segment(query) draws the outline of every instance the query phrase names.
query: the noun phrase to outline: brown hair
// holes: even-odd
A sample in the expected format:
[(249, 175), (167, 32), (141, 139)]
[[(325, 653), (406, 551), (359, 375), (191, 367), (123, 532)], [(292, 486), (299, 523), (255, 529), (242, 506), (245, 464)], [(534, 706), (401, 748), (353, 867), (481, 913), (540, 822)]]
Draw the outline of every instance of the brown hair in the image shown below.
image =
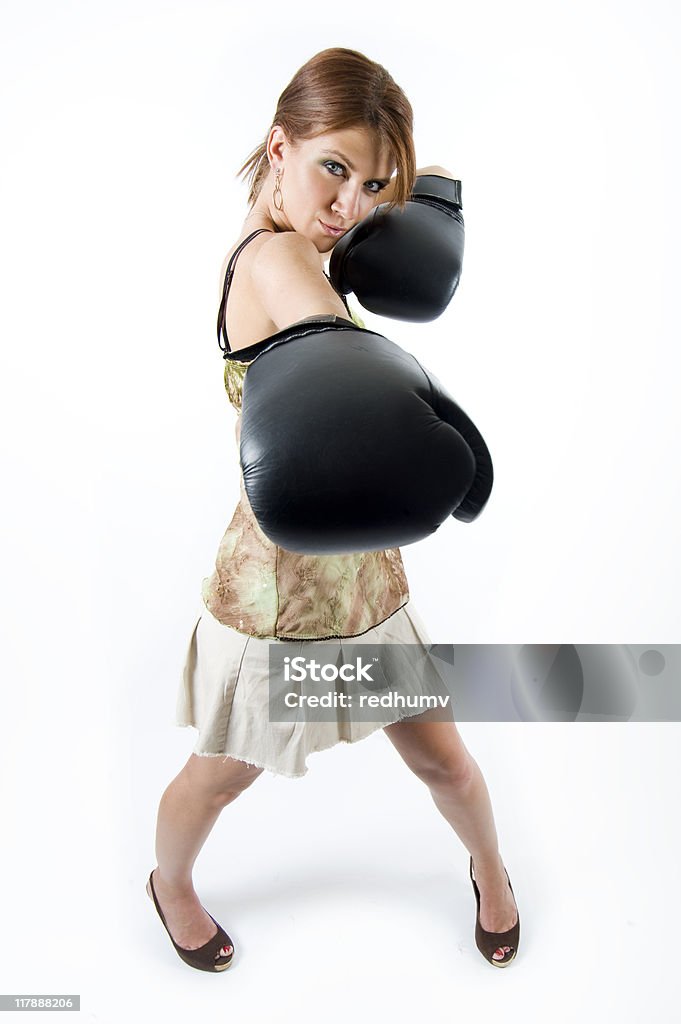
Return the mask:
[(292, 144), (329, 132), (352, 127), (367, 127), (375, 132), (379, 141), (387, 145), (396, 163), (395, 189), (389, 210), (396, 206), (403, 209), (414, 185), (416, 166), (413, 132), (413, 110), (405, 94), (384, 68), (357, 51), (337, 47), (324, 50), (315, 55), (298, 70), (279, 98), (274, 118), (264, 140), (253, 152), (237, 173), (236, 177), (250, 175), (249, 207), (255, 203), (269, 168), (266, 147), (271, 127), (276, 124), (281, 126), (286, 136)]

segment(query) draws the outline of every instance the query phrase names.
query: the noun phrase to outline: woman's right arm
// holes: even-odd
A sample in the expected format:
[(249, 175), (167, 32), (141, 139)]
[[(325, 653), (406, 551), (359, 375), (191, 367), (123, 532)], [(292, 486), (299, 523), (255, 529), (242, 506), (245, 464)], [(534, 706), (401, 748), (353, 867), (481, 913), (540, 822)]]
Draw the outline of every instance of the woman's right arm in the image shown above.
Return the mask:
[[(263, 308), (279, 331), (293, 324), (310, 316), (331, 314), (348, 319), (348, 313), (340, 298), (329, 283), (320, 266), (320, 254), (312, 242), (294, 231), (274, 235), (263, 244), (255, 255), (251, 265), (251, 279)], [(240, 440), (241, 418), (239, 413), (235, 427), (237, 447)], [(222, 278), (226, 271), (223, 265)]]
[(297, 232), (292, 231), (275, 234), (260, 247), (251, 264), (251, 278), (263, 308), (279, 331), (300, 320), (317, 315), (335, 315), (348, 320), (348, 313), (342, 301), (325, 276), (320, 265), (320, 254), (312, 242)]

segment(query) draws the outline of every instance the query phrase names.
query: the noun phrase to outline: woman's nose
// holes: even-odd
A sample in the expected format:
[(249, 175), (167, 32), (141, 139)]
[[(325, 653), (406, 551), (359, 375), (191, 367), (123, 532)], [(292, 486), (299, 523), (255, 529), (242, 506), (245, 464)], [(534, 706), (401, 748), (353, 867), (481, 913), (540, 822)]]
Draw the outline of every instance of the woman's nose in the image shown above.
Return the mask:
[(345, 221), (351, 221), (360, 219), (361, 186), (356, 186), (346, 183), (339, 191), (336, 199), (332, 205), (331, 210)]

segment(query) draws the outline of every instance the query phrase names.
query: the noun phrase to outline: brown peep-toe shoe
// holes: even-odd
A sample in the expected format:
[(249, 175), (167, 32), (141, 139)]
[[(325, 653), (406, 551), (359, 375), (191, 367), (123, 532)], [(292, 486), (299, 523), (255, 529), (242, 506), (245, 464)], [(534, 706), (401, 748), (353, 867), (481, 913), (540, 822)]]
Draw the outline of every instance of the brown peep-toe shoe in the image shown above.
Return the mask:
[[(493, 932), (483, 929), (480, 922), (480, 893), (473, 875), (473, 859), (471, 855), (470, 862), (470, 875), (476, 897), (477, 907), (475, 934), (476, 945), (486, 960), (497, 967), (505, 967), (514, 959), (517, 954), (520, 932), (519, 912), (517, 922), (508, 930), (501, 932)], [(505, 952), (504, 959), (494, 959), (493, 955), (498, 949), (509, 946), (509, 951)], [(513, 890), (508, 873), (504, 868), (512, 894)]]
[(147, 893), (153, 901), (157, 911), (177, 953), (186, 964), (197, 969), (210, 972), (219, 972), (225, 970), (231, 965), (234, 949), (231, 938), (211, 915), (209, 915), (217, 927), (217, 933), (202, 946), (196, 949), (187, 949), (178, 945), (171, 934), (156, 896), (152, 877), (153, 869), (148, 879)]

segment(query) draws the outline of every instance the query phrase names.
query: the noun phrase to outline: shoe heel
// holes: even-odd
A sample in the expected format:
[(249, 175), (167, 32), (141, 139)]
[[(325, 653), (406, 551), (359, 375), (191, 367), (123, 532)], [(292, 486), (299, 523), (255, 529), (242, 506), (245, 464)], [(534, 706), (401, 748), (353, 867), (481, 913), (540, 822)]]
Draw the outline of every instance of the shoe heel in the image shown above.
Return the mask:
[[(177, 954), (185, 963), (196, 969), (212, 973), (225, 971), (232, 964), (234, 953), (234, 946), (230, 937), (210, 913), (206, 911), (217, 928), (216, 934), (202, 946), (194, 950), (186, 949), (176, 943), (169, 929), (156, 895), (153, 882), (153, 869), (149, 877), (146, 888), (147, 894), (152, 901)], [(228, 955), (222, 955), (216, 959), (216, 955), (223, 946), (231, 946), (232, 952)]]
[[(475, 931), (475, 939), (477, 948), (487, 961), (496, 967), (507, 967), (517, 956), (520, 935), (520, 919), (519, 910), (516, 923), (509, 929), (503, 932), (493, 932), (483, 929), (480, 922), (480, 893), (473, 875), (473, 859), (471, 855), (469, 865), (469, 872), (475, 895), (477, 907)], [(511, 949), (511, 953), (503, 960), (495, 960), (493, 954), (497, 949), (508, 945)], [(504, 868), (511, 891), (515, 897), (508, 872)]]

